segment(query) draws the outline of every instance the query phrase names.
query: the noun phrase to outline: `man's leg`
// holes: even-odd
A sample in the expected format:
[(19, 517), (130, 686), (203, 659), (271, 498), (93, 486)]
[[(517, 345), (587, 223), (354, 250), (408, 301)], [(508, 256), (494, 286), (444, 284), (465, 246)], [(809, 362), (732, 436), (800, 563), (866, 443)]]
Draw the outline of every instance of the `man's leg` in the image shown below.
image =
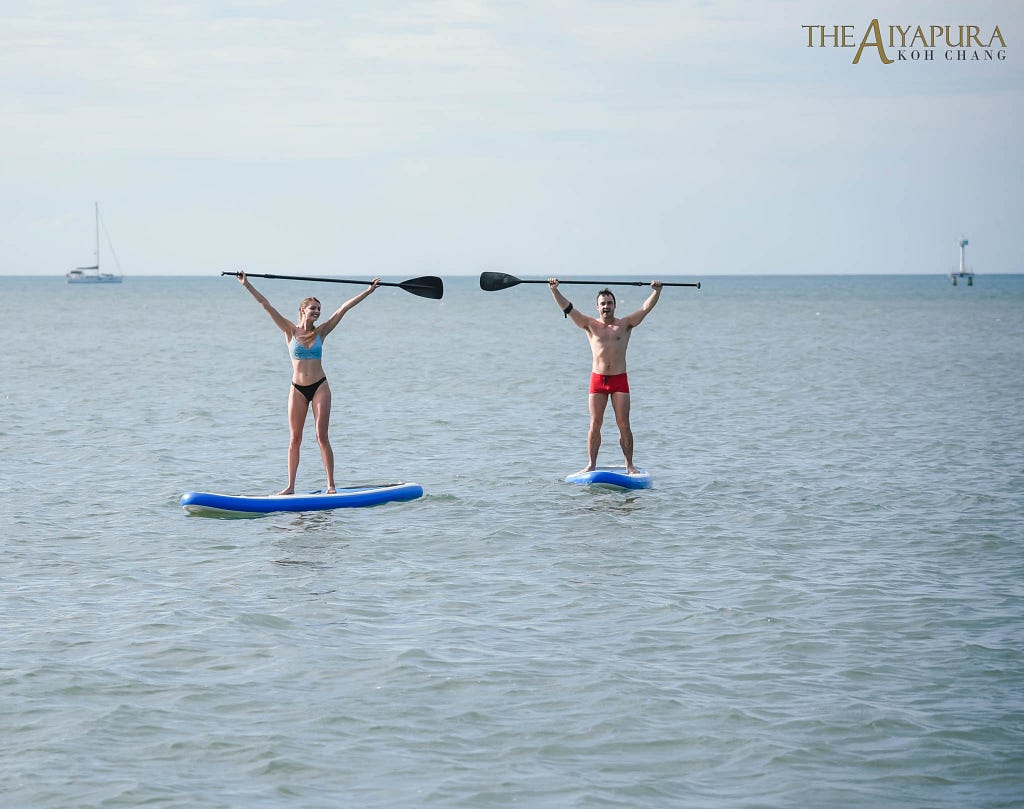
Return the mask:
[(633, 436), (630, 425), (630, 394), (618, 392), (611, 395), (613, 409), (620, 435), (620, 445), (624, 456), (627, 472), (634, 473), (636, 469), (633, 464)]
[(600, 393), (591, 393), (589, 397), (590, 423), (588, 438), (588, 449), (589, 463), (587, 468), (581, 471), (591, 471), (596, 469), (598, 453), (601, 443), (601, 429), (608, 400), (608, 394)]

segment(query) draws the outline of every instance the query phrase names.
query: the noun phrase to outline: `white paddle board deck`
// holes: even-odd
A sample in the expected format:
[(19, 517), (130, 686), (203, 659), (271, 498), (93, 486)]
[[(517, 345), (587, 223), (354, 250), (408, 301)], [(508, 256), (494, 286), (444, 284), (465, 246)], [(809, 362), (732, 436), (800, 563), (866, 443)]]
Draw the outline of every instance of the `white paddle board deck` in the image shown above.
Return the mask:
[(642, 489), (651, 488), (653, 481), (651, 474), (645, 470), (639, 469), (633, 474), (628, 473), (625, 467), (598, 467), (590, 472), (579, 472), (568, 476), (563, 480), (569, 483), (619, 489)]
[(279, 495), (230, 495), (207, 492), (187, 492), (181, 498), (181, 505), (188, 514), (199, 516), (252, 516), (280, 512), (300, 512), (373, 506), (388, 502), (413, 500), (423, 496), (423, 488), (417, 483), (389, 483), (385, 484), (361, 485), (338, 488), (335, 493), (316, 492), (301, 494)]

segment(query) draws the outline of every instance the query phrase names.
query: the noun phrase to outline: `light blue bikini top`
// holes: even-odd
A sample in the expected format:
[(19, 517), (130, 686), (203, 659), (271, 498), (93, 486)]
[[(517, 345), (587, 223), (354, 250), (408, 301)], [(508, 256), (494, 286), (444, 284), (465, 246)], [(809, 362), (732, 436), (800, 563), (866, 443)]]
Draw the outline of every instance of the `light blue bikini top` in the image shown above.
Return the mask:
[(318, 333), (310, 347), (308, 348), (301, 344), (294, 335), (289, 344), (289, 352), (292, 359), (299, 360), (322, 359), (322, 352), (323, 346), (320, 334)]

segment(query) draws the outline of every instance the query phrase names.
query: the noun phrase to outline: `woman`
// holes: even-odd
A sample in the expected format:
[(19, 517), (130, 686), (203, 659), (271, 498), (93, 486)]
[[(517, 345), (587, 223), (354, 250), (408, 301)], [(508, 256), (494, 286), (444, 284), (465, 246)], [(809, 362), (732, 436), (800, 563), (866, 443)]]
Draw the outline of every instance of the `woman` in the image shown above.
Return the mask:
[(380, 278), (375, 278), (365, 290), (347, 301), (319, 326), (314, 325), (321, 314), (321, 303), (315, 298), (305, 298), (300, 305), (298, 321), (294, 324), (276, 310), (263, 295), (251, 285), (243, 271), (236, 274), (240, 282), (263, 307), (286, 336), (293, 367), (292, 382), (288, 403), (290, 434), (288, 457), (288, 485), (280, 494), (294, 494), (304, 424), (311, 405), (313, 410), (317, 438), (327, 478), (327, 493), (336, 492), (334, 477), (334, 455), (329, 439), (329, 426), (331, 406), (331, 392), (322, 364), (322, 348), (324, 339), (335, 329), (344, 315), (374, 291), (380, 283)]

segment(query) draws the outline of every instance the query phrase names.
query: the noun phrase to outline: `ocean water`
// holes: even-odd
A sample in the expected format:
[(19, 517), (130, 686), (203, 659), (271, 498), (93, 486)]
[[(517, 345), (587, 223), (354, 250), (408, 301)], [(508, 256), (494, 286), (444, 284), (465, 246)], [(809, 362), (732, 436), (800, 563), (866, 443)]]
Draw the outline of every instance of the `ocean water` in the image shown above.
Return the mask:
[[(558, 807), (1021, 807), (1024, 792), (1024, 276), (981, 276), (970, 289), (935, 277), (702, 277), (703, 290), (670, 289), (631, 340), (629, 363), (637, 462), (656, 476), (653, 490), (623, 494), (560, 483), (585, 463), (589, 353), (584, 335), (561, 317), (543, 284), (484, 293), (473, 278), (448, 278), (440, 303), (384, 288), (350, 313), (326, 344), (339, 483), (414, 480), (426, 488), (422, 500), (373, 508), (235, 520), (188, 518), (177, 501), (187, 490), (268, 493), (284, 486), (289, 365), (281, 335), (231, 278), (129, 278), (120, 286), (68, 287), (61, 278), (0, 278), (0, 310), (9, 329), (0, 364), (2, 619), (0, 638), (0, 789), (5, 807)], [(329, 311), (360, 287), (265, 280), (255, 283), (285, 313), (314, 293)], [(298, 487), (317, 490), (325, 482), (309, 425)], [(601, 462), (620, 462), (615, 425), (608, 419)], [(646, 291), (620, 287), (620, 313), (638, 307)], [(595, 287), (565, 287), (578, 307), (589, 309)]]

